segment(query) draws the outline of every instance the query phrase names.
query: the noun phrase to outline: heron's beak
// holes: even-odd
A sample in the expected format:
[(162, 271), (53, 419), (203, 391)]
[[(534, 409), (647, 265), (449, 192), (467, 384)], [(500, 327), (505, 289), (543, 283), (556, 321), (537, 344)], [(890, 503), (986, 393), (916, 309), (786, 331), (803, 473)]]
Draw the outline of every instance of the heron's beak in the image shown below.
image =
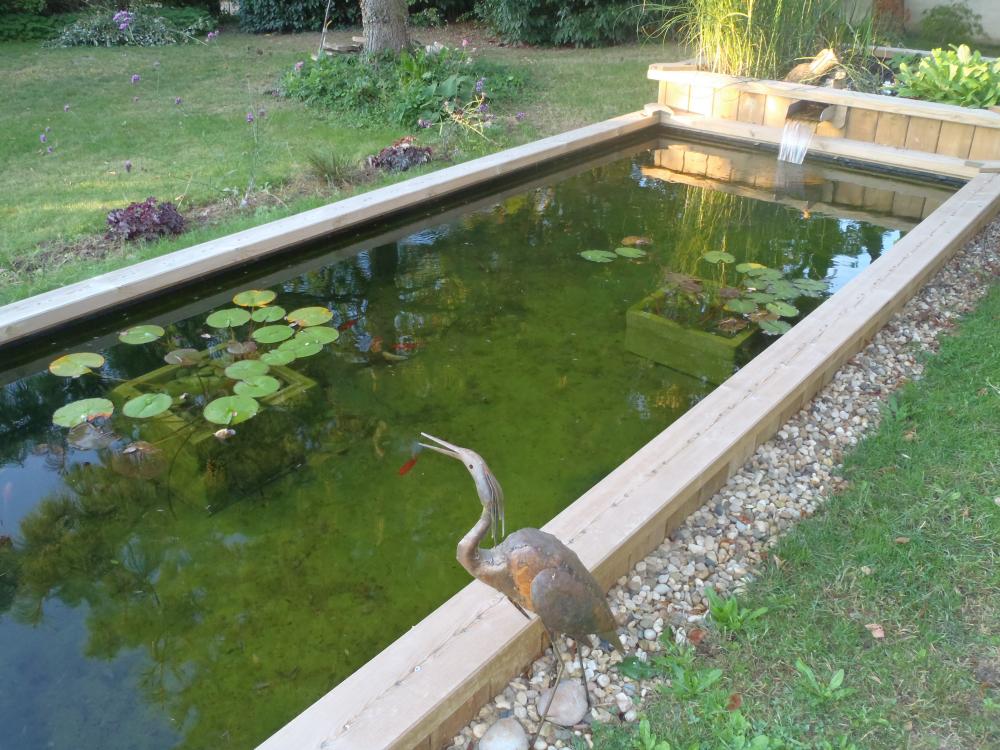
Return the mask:
[(427, 448), (458, 460), (462, 460), (458, 447), (441, 439), (426, 433), (421, 432), (421, 435), (429, 440), (439, 444), (440, 445), (432, 445), (425, 443), (419, 443), (420, 447)]

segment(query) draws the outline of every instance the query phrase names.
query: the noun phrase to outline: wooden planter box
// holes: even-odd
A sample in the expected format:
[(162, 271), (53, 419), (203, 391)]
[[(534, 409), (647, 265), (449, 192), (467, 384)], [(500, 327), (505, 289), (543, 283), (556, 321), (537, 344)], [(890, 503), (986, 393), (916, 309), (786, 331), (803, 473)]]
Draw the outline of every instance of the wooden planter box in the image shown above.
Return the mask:
[[(626, 333), (625, 346), (628, 351), (696, 378), (706, 378), (710, 383), (719, 384), (732, 375), (735, 369), (737, 351), (757, 330), (752, 326), (733, 335), (712, 332), (687, 327), (669, 318), (652, 311), (663, 305), (668, 291), (660, 289), (629, 308), (626, 315)], [(702, 281), (705, 290), (715, 290), (718, 286), (711, 282)]]
[(1000, 114), (993, 111), (786, 82), (747, 79), (701, 71), (690, 65), (654, 64), (649, 67), (648, 77), (659, 82), (658, 102), (676, 112), (779, 128), (783, 127), (788, 108), (794, 101), (805, 100), (844, 107), (842, 128), (831, 122), (819, 123), (816, 132), (819, 137), (843, 139), (973, 161), (1000, 161)]

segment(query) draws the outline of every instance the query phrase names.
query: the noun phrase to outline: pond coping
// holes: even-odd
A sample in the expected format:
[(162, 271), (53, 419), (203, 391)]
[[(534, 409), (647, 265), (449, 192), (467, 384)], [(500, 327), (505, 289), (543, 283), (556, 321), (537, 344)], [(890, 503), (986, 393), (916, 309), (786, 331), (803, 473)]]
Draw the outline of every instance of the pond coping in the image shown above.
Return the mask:
[[(948, 259), (1000, 211), (1000, 165), (830, 139), (821, 152), (828, 158), (870, 162), (888, 151), (887, 167), (970, 180), (875, 262), (768, 348), (543, 527), (569, 544), (606, 589), (657, 546), (691, 512), (708, 499), (792, 415), (802, 407)], [(526, 621), (501, 594), (475, 580), (259, 746), (263, 750), (374, 750), (378, 748), (438, 750), (542, 651), (545, 637), (537, 619)], [(659, 104), (645, 109), (671, 131), (759, 145), (777, 143), (761, 126), (676, 114)], [(475, 499), (470, 486), (470, 520), (475, 516)]]

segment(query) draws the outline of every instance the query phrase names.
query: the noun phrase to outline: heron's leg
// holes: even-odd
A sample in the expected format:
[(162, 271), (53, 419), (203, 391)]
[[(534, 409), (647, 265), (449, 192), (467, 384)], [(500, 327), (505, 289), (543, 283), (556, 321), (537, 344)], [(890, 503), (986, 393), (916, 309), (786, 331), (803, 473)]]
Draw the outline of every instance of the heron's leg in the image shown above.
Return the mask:
[(557, 661), (557, 671), (554, 685), (552, 695), (541, 716), (536, 731), (529, 741), (529, 748), (533, 747), (545, 722), (550, 707), (555, 698), (555, 694), (558, 688), (564, 667), (563, 661), (554, 636), (547, 626), (543, 625), (551, 643), (554, 655)]
[(580, 653), (578, 640), (574, 639), (574, 660), (579, 662), (581, 673), (581, 678), (585, 693), (587, 703), (588, 713), (592, 707), (586, 673)]

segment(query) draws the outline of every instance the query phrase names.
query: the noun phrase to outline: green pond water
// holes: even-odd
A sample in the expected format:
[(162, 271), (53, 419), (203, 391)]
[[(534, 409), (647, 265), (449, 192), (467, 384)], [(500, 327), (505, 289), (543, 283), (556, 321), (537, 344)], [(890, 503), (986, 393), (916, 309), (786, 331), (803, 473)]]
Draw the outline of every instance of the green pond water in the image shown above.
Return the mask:
[[(654, 150), (638, 147), (506, 193), (346, 250), (330, 246), (231, 282), (215, 282), (63, 340), (7, 353), (0, 407), (0, 748), (248, 748), (267, 737), (468, 582), (454, 558), (455, 544), (481, 511), (471, 480), (460, 464), (427, 452), (404, 474), (421, 430), (475, 449), (486, 458), (506, 491), (508, 529), (543, 524), (711, 391), (713, 379), (632, 353), (625, 345), (627, 310), (660, 288), (667, 272), (717, 280), (720, 268), (699, 258), (712, 249), (781, 270), (790, 278), (826, 279), (831, 293), (891, 246), (913, 221), (873, 209), (873, 223), (816, 212), (804, 218), (800, 202), (819, 201), (809, 165), (791, 181), (786, 203), (735, 196), (656, 178), (643, 170), (656, 162)], [(171, 348), (224, 346), (225, 336), (205, 325), (205, 316), (244, 288), (271, 288), (284, 308), (327, 306), (342, 336), (317, 354), (289, 363), (297, 387), (220, 442), (207, 422), (166, 441), (170, 420), (131, 421), (118, 413), (101, 426), (111, 437), (73, 442), (51, 420), (55, 409), (78, 398), (120, 395), (160, 366)], [(96, 375), (59, 379), (45, 369), (49, 360), (72, 350), (98, 351), (108, 360)], [(627, 235), (650, 238), (647, 256), (601, 264), (582, 259), (580, 251), (617, 248)], [(157, 320), (168, 330), (164, 339), (138, 347), (118, 343), (114, 333), (127, 325)], [(146, 472), (122, 455), (123, 446), (134, 439), (158, 443), (162, 462)], [(728, 369), (734, 369), (773, 340), (757, 332), (737, 350)], [(920, 190), (866, 176), (865, 190)], [(773, 156), (738, 155), (751, 169), (773, 169)], [(796, 300), (803, 314), (822, 300)]]

